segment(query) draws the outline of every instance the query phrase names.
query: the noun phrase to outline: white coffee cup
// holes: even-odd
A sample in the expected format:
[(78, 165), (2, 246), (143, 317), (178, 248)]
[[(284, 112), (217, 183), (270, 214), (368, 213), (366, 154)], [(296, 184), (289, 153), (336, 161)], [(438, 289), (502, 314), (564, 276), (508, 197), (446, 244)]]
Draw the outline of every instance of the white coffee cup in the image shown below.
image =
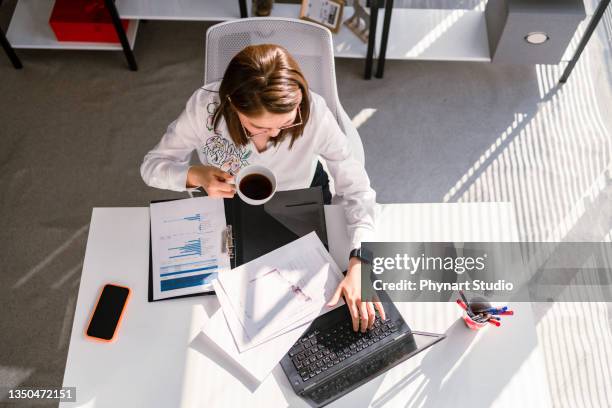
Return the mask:
[[(264, 166), (253, 164), (255, 165), (249, 165), (239, 170), (238, 174), (235, 177), (236, 192), (243, 201), (251, 205), (261, 205), (269, 201), (275, 194), (277, 186), (276, 178), (274, 174), (271, 170)], [(259, 175), (265, 177), (271, 184), (271, 193), (264, 198), (256, 199), (247, 196), (241, 189), (241, 184), (248, 176), (252, 176), (254, 175)], [(242, 188), (249, 187), (244, 185), (243, 184)]]

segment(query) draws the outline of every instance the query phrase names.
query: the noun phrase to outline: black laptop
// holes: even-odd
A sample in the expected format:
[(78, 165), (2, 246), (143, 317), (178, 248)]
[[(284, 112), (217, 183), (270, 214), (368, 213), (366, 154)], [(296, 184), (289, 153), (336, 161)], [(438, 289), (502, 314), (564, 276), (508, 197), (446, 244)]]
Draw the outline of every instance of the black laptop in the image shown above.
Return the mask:
[(281, 365), (295, 392), (314, 407), (321, 407), (337, 399), (377, 376), (445, 338), (445, 335), (412, 331), (406, 323), (392, 302), (383, 302), (386, 318), (383, 322), (377, 312), (374, 327), (364, 333), (353, 331), (351, 318), (346, 305), (335, 309), (317, 318), (305, 333), (294, 345), (281, 361)]

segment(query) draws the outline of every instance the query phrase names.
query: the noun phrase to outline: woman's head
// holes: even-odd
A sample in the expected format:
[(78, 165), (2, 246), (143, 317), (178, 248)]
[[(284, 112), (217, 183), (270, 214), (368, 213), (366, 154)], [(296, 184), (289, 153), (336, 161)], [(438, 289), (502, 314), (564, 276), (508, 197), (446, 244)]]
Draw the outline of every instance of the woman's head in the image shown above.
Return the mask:
[(310, 115), (310, 102), (307, 83), (298, 65), (285, 48), (271, 44), (247, 46), (229, 62), (219, 89), (221, 103), (214, 117), (214, 125), (216, 129), (222, 115), (225, 119), (231, 136), (235, 144), (246, 145), (249, 137), (268, 136), (273, 137), (274, 143), (278, 143), (287, 136), (291, 135), (291, 145), (301, 135)]

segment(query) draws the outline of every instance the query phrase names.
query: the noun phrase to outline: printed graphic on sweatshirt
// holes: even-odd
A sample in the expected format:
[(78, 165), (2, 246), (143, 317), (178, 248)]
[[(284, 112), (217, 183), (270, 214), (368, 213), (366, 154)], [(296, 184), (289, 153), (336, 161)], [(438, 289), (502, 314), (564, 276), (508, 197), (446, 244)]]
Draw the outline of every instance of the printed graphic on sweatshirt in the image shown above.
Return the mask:
[(215, 135), (208, 138), (202, 149), (202, 151), (207, 157), (208, 162), (218, 167), (222, 170), (228, 172), (236, 172), (242, 167), (249, 165), (248, 159), (252, 152), (242, 147), (238, 147), (226, 139), (219, 135)]
[[(207, 108), (208, 115), (206, 123), (206, 129), (210, 131), (214, 131), (214, 114), (216, 110), (219, 103), (215, 101), (212, 101), (207, 104)], [(216, 130), (215, 133), (217, 133)]]
[(247, 160), (251, 154), (251, 151), (244, 148), (236, 146), (228, 140), (222, 137), (221, 133), (214, 129), (214, 114), (219, 104), (217, 101), (212, 101), (207, 104), (207, 108), (208, 115), (206, 124), (207, 130), (215, 133), (215, 135), (208, 138), (202, 149), (203, 153), (207, 156), (208, 162), (218, 167), (223, 171), (236, 173), (240, 168), (248, 165), (250, 163)]

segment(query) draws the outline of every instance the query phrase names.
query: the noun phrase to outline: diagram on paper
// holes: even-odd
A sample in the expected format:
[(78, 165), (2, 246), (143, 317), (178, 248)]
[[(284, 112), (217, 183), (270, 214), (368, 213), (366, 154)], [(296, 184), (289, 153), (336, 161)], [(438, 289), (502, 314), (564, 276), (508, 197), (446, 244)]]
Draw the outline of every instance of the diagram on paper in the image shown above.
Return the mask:
[(244, 276), (239, 268), (221, 277), (221, 282), (233, 306), (235, 313), (249, 336), (261, 336), (265, 333), (274, 333), (291, 322), (319, 311), (339, 283), (330, 269), (330, 264), (322, 248), (311, 246), (286, 253), (273, 259), (272, 263), (259, 260), (258, 265), (250, 266)]

